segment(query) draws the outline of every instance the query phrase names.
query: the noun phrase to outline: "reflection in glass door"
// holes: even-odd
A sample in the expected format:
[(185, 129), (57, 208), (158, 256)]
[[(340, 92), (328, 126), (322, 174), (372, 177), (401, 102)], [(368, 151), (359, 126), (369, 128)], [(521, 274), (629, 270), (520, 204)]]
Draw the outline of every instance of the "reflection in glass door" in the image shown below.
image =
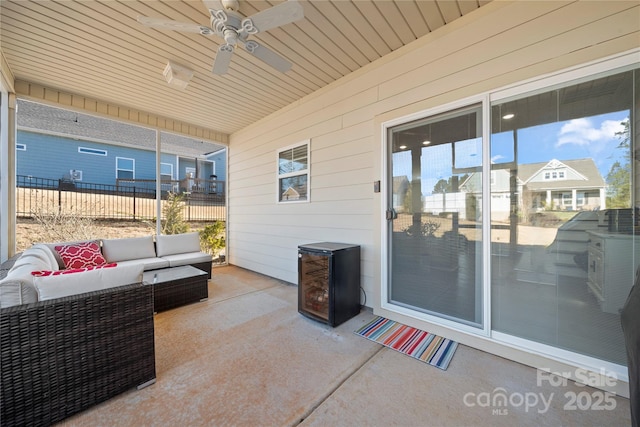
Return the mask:
[(496, 103), (492, 105), (491, 164), (491, 260), (492, 330), (622, 365), (627, 363), (619, 313), (629, 293), (640, 258), (638, 247), (638, 217), (632, 206), (638, 207), (638, 192), (632, 175), (638, 164), (633, 155), (634, 125), (640, 117), (635, 105), (640, 105), (638, 69)]
[(387, 143), (390, 176), (388, 205), (389, 299), (391, 303), (429, 314), (481, 328), (483, 316), (481, 217), (482, 167), (482, 115), (480, 105), (390, 128)]

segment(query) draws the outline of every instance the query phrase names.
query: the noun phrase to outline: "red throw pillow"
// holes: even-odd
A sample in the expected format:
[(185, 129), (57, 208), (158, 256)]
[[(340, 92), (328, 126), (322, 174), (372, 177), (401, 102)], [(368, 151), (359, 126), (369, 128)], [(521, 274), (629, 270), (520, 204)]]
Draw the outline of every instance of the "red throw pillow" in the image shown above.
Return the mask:
[(55, 246), (55, 250), (59, 253), (65, 265), (65, 269), (85, 268), (85, 267), (102, 265), (106, 263), (106, 259), (102, 255), (99, 244), (94, 241), (65, 245)]
[(91, 266), (83, 268), (69, 269), (54, 271), (42, 270), (44, 271), (35, 271), (31, 272), (32, 275), (38, 277), (51, 276), (55, 276), (65, 274), (69, 274), (87, 271), (104, 268), (116, 267), (118, 263), (108, 263), (110, 264), (105, 264), (98, 266)]

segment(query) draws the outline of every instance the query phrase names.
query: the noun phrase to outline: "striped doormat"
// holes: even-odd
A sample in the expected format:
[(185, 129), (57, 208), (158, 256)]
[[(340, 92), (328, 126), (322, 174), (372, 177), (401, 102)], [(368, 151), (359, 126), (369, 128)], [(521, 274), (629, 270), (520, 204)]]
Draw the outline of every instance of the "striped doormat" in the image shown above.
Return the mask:
[(458, 344), (457, 342), (411, 327), (396, 322), (379, 316), (378, 316), (370, 322), (354, 332), (359, 335), (390, 348), (444, 370), (446, 370), (453, 356)]

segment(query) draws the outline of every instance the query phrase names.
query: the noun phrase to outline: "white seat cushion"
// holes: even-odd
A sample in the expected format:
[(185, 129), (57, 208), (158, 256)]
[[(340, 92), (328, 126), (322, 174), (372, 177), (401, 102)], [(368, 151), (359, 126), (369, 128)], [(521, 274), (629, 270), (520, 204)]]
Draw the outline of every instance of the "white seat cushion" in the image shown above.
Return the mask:
[(172, 255), (168, 255), (161, 257), (168, 261), (170, 267), (206, 262), (211, 262), (213, 257), (209, 254), (202, 252), (193, 252), (189, 253), (184, 253)]
[(52, 299), (110, 288), (135, 283), (142, 282), (143, 264), (133, 264), (126, 266), (118, 266), (110, 268), (103, 268), (75, 273), (69, 274), (54, 275), (38, 277), (34, 277), (34, 285), (37, 290), (39, 300), (47, 300)]
[(162, 258), (154, 257), (152, 258), (147, 258), (124, 261), (118, 262), (118, 265), (122, 266), (134, 264), (143, 264), (144, 271), (169, 267), (169, 261)]

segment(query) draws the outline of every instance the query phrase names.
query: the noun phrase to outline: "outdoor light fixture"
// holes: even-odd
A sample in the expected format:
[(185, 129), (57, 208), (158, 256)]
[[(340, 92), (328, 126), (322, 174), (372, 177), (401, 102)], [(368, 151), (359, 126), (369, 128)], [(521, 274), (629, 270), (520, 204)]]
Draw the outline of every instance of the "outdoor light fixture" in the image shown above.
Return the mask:
[(430, 140), (426, 140), (422, 142), (422, 145), (430, 145), (431, 143), (431, 141)]
[(401, 145), (398, 147), (402, 150), (406, 149), (408, 147), (405, 145)]
[(507, 113), (509, 114), (505, 114), (502, 118), (506, 120), (512, 119), (514, 116), (515, 118), (515, 114), (511, 113)]
[(181, 89), (185, 89), (193, 76), (193, 71), (182, 65), (169, 61), (164, 69), (163, 74), (168, 84), (177, 88)]

